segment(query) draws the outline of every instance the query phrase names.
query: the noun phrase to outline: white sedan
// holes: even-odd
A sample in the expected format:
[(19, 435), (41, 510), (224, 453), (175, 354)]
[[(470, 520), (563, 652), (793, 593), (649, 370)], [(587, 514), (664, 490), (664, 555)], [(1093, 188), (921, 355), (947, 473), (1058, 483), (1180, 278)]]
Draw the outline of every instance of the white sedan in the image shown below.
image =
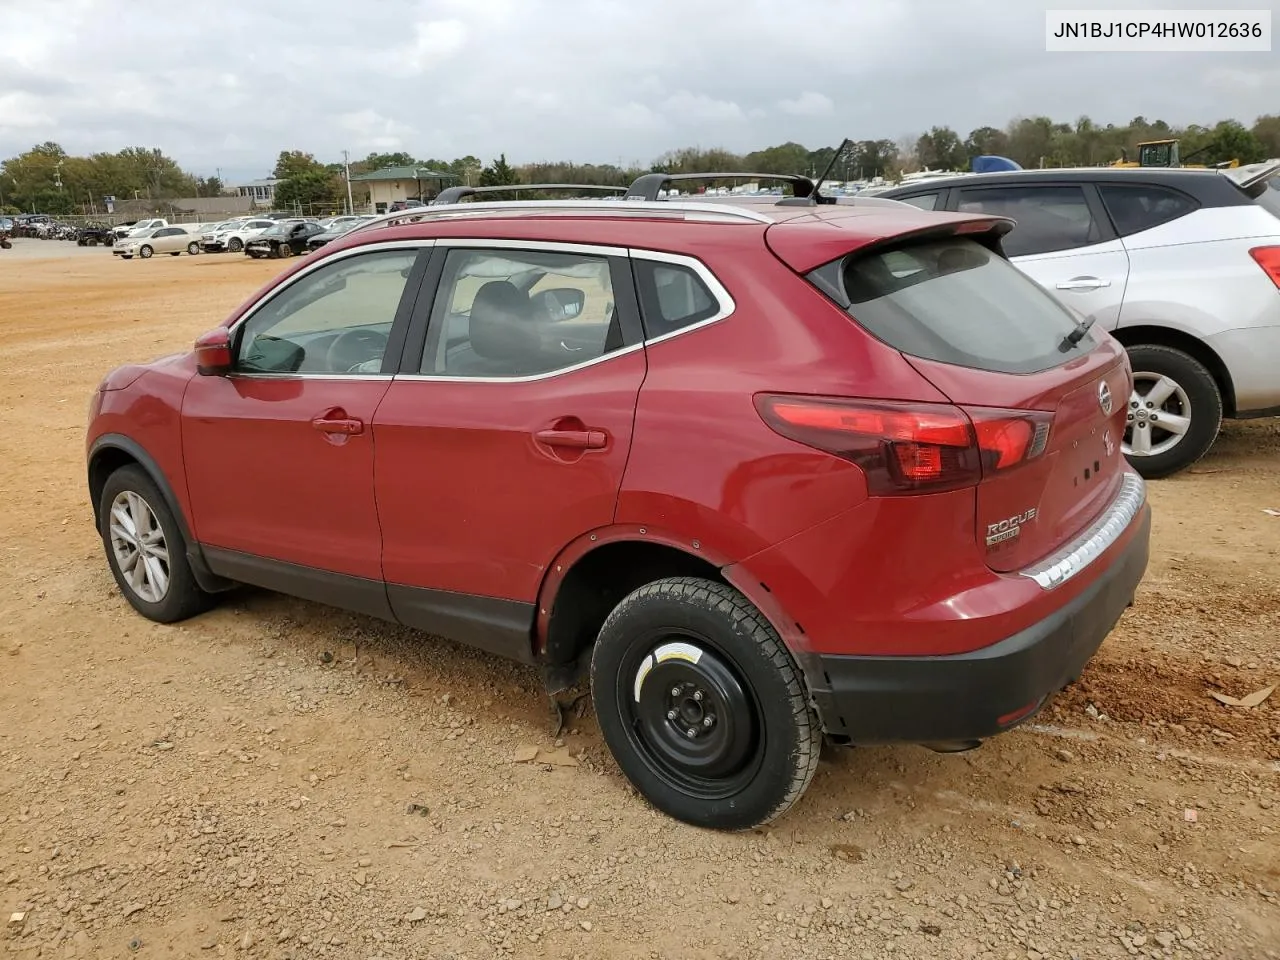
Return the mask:
[(199, 233), (190, 233), (187, 228), (179, 226), (168, 226), (145, 232), (140, 236), (131, 236), (116, 245), (113, 250), (113, 254), (129, 260), (135, 256), (146, 259), (157, 253), (168, 253), (173, 256), (179, 256), (184, 251), (193, 255), (201, 252)]

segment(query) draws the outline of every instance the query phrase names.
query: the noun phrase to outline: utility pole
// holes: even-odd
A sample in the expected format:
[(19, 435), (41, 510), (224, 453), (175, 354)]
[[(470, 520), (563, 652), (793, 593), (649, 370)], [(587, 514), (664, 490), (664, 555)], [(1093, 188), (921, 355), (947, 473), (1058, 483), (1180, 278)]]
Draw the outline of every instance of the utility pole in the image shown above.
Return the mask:
[(344, 162), (344, 171), (346, 183), (347, 199), (347, 214), (353, 216), (354, 212), (349, 164), (349, 150), (343, 150)]

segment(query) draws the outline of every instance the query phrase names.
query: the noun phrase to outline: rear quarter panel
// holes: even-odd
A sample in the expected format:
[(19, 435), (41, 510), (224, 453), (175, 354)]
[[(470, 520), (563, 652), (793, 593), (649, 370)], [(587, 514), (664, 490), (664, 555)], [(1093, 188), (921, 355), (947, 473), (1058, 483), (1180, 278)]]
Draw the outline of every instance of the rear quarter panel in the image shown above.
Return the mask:
[(1124, 241), (1130, 260), (1130, 278), (1120, 318), (1120, 327), (1150, 324), (1163, 325), (1203, 339), (1234, 329), (1280, 326), (1280, 292), (1249, 254), (1253, 247), (1280, 244), (1280, 221), (1259, 206), (1237, 206), (1199, 210), (1179, 219), (1127, 237)]
[[(842, 311), (763, 248), (757, 233), (740, 242), (724, 241), (701, 258), (735, 299), (735, 312), (723, 319), (647, 346), (649, 370), (639, 396), (631, 454), (619, 498), (615, 522), (651, 526), (676, 542), (699, 544), (729, 561), (743, 558), (866, 500), (864, 474), (852, 464), (777, 435), (759, 417), (752, 399), (757, 392), (800, 393), (938, 401), (943, 397), (899, 355), (863, 332)], [(698, 257), (698, 249), (674, 251)]]

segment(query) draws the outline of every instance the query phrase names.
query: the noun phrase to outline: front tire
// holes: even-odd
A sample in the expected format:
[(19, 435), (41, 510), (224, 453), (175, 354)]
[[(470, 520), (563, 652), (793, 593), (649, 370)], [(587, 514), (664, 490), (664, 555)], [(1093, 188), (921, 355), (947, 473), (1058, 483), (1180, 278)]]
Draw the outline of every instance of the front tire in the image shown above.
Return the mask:
[(1201, 459), (1211, 447), (1219, 432), (1223, 415), (1223, 399), (1217, 383), (1206, 366), (1185, 351), (1158, 345), (1136, 345), (1128, 349), (1135, 387), (1129, 399), (1123, 450), (1131, 465), (1146, 479), (1158, 479), (1175, 474)]
[(803, 794), (816, 771), (822, 737), (817, 719), (809, 709), (800, 670), (775, 630), (739, 592), (724, 584), (699, 578), (681, 577), (655, 581), (632, 592), (619, 603), (603, 624), (591, 660), (591, 687), (601, 731), (624, 775), (654, 806), (676, 819), (701, 827), (741, 831), (769, 823), (787, 812)]
[(239, 253), (243, 248), (243, 241), (238, 238), (233, 237), (227, 244), (227, 249), (233, 253)]
[(289, 258), (294, 254), (291, 245), (286, 242), (281, 242), (277, 248), (277, 255), (281, 258)]
[(193, 242), (188, 245), (187, 250), (188, 254), (192, 256), (200, 254), (201, 250), (199, 244), (195, 242)]
[(213, 597), (198, 586), (186, 555), (186, 544), (179, 525), (159, 489), (147, 473), (136, 464), (119, 468), (108, 477), (103, 489), (99, 506), (100, 531), (109, 566), (119, 588), (132, 607), (142, 615), (156, 622), (169, 623), (188, 618), (212, 606)]
[(150, 258), (153, 254), (153, 248), (148, 245), (144, 245), (139, 250), (138, 255), (144, 259)]

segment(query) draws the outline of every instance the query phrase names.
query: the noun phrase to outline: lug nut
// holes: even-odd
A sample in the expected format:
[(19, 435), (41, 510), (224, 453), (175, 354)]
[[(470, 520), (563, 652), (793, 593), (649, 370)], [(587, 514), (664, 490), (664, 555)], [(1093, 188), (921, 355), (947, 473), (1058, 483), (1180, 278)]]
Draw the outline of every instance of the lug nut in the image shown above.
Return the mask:
[(672, 709), (667, 712), (667, 718), (670, 720), (675, 720), (678, 716), (678, 710)]
[(689, 727), (686, 732), (688, 737), (692, 739), (697, 736), (697, 731), (694, 727)]
[(680, 695), (681, 691), (681, 687), (677, 685), (671, 689), (671, 695), (674, 697)]
[(693, 695), (693, 699), (698, 702), (700, 702), (705, 698), (702, 690), (696, 690)]
[(714, 725), (714, 715), (708, 715), (703, 718), (702, 722), (703, 726), (708, 728)]

